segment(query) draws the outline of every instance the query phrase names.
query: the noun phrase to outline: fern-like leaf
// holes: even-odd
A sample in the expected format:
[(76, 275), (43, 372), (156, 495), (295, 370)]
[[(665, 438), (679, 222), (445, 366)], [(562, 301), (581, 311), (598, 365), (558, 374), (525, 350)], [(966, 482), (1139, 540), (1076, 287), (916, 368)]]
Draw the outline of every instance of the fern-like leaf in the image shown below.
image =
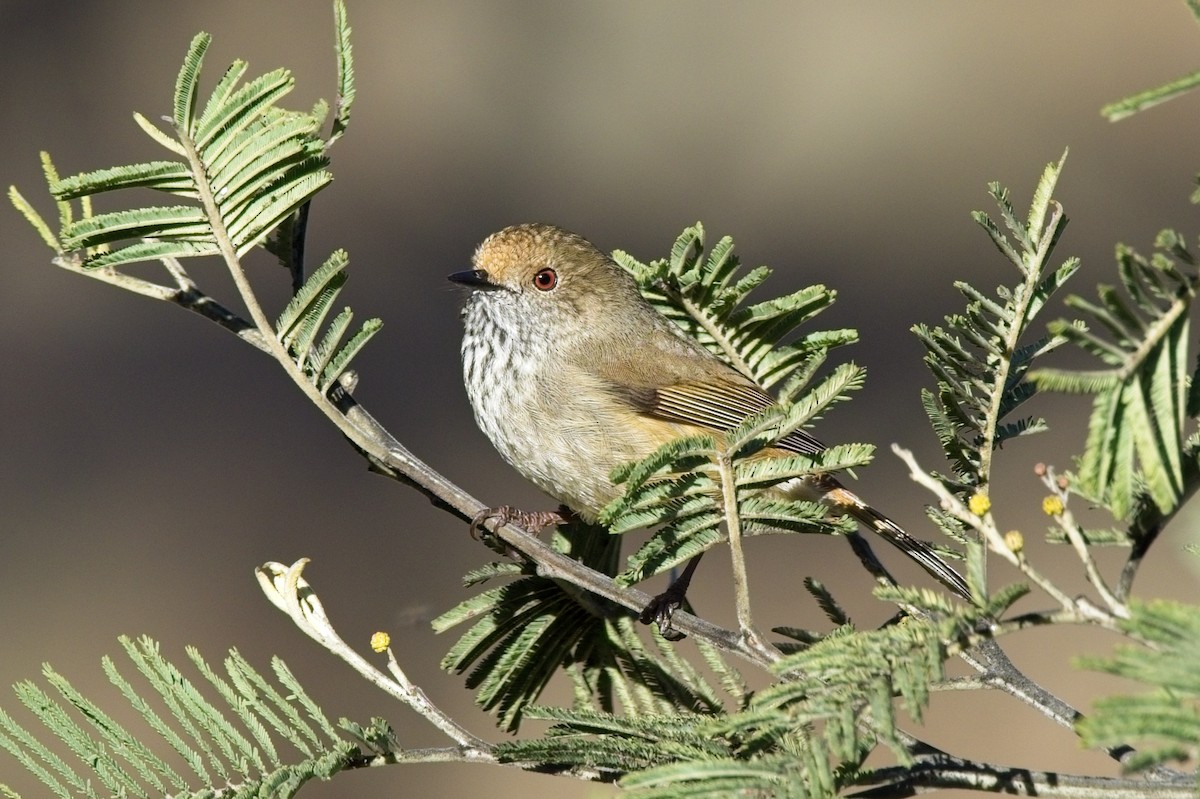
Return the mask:
[(305, 281), (276, 320), (276, 335), (292, 357), (322, 392), (327, 391), (345, 371), (354, 357), (382, 326), (382, 320), (370, 319), (343, 345), (339, 346), (353, 316), (348, 308), (339, 313), (328, 326), (320, 342), (316, 343), (316, 338), (342, 287), (347, 279), (348, 254), (338, 249)]
[(762, 266), (742, 276), (731, 238), (723, 238), (706, 254), (703, 227), (698, 223), (679, 235), (668, 258), (645, 264), (618, 250), (612, 257), (636, 278), (645, 298), (686, 333), (766, 390), (782, 383), (777, 404), (750, 416), (732, 431), (671, 441), (643, 460), (614, 471), (613, 481), (625, 484), (625, 494), (602, 511), (600, 519), (616, 533), (660, 525), (653, 538), (632, 555), (619, 581), (631, 583), (675, 566), (720, 542), (724, 517), (714, 463), (726, 455), (735, 461), (738, 504), (749, 533), (792, 531), (830, 533), (844, 530), (840, 523), (830, 522), (820, 506), (757, 495), (792, 478), (850, 469), (869, 461), (869, 447), (841, 448), (811, 456), (755, 458), (755, 454), (814, 422), (825, 410), (862, 384), (862, 370), (850, 364), (839, 366), (814, 386), (810, 384), (831, 348), (855, 341), (857, 335), (851, 330), (815, 331), (788, 342), (798, 327), (832, 304), (834, 292), (816, 285), (779, 298), (745, 306), (744, 299), (768, 277), (770, 270)]
[(1098, 305), (1073, 296), (1067, 304), (1090, 315), (1107, 333), (1106, 337), (1092, 333), (1083, 322), (1060, 320), (1051, 325), (1051, 332), (1103, 361), (1108, 369), (1084, 371), (1040, 369), (1030, 377), (1043, 390), (1094, 395), (1087, 439), (1072, 486), (1078, 492), (1104, 505), (1118, 518), (1128, 518), (1144, 491), (1163, 515), (1175, 510), (1185, 491), (1183, 443), (1188, 404), (1188, 387), (1196, 378), (1188, 373), (1189, 312), (1200, 281), (1192, 258), (1173, 231), (1163, 231), (1157, 241), (1160, 251), (1149, 259), (1122, 245), (1116, 255), (1124, 293), (1102, 285)]
[(1051, 254), (1067, 220), (1051, 197), (1064, 161), (1048, 164), (1036, 189), (1026, 218), (1020, 219), (1006, 189), (993, 182), (989, 188), (1007, 232), (980, 211), (973, 215), (1003, 255), (1018, 269), (1021, 280), (1015, 286), (998, 288), (994, 299), (964, 282), (954, 284), (968, 301), (964, 312), (947, 316), (945, 327), (919, 324), (912, 329), (926, 349), (925, 361), (936, 379), (936, 391), (924, 390), (921, 401), (957, 479), (955, 488), (964, 493), (989, 482), (992, 451), (1011, 439), (1046, 429), (1040, 418), (1025, 418), (1012, 422), (1004, 421), (1036, 392), (1037, 384), (1028, 380), (1028, 371), (1035, 360), (1065, 343), (1065, 338), (1057, 334), (1023, 345), (1033, 320), (1059, 288), (1078, 269), (1078, 261), (1071, 258), (1055, 269), (1049, 266)]
[(43, 218), (15, 187), (10, 185), (8, 193), (10, 201), (32, 226), (46, 245), (57, 253), (62, 252), (62, 247), (50, 227)]
[(155, 161), (124, 167), (118, 167), (80, 174), (57, 182), (50, 187), (55, 195), (64, 200), (75, 199), (89, 194), (131, 188), (151, 188), (182, 196), (194, 198), (198, 195), (190, 174), (185, 165), (171, 161)]
[[(330, 181), (324, 142), (318, 134), (322, 114), (288, 111), (276, 105), (294, 86), (290, 73), (280, 68), (240, 84), (247, 68), (241, 60), (231, 64), (197, 115), (199, 74), (211, 38), (202, 33), (193, 40), (177, 78), (173, 102), (173, 132), (168, 134), (138, 114), (134, 118), (143, 130), (181, 160), (155, 161), (96, 170), (61, 179), (48, 171), (49, 188), (60, 203), (61, 228), (57, 237), (64, 249), (82, 252), (84, 266), (112, 268), (150, 259), (192, 257), (217, 254), (214, 225), (228, 233), (239, 256), (265, 242), (269, 235)], [(132, 188), (146, 188), (195, 203), (190, 205), (136, 207), (75, 219), (67, 201), (78, 199), (88, 207), (94, 194)], [(339, 13), (339, 65), (342, 71), (341, 90), (353, 92), (344, 8)], [(209, 192), (216, 210), (212, 219), (200, 201)], [(190, 162), (192, 150), (198, 162)]]
[(213, 39), (206, 33), (199, 33), (192, 40), (177, 78), (173, 101), (174, 121), (177, 128), (183, 130), (190, 130), (195, 109), (198, 82), (204, 56)]
[[(719, 528), (725, 518), (713, 465), (718, 454), (713, 437), (703, 436), (673, 441), (643, 461), (618, 471), (614, 478), (626, 481), (626, 493), (602, 512), (601, 519), (615, 534), (660, 524), (653, 538), (632, 554), (619, 580), (625, 583), (636, 582), (680, 564), (724, 540)], [(843, 520), (831, 520), (824, 506), (761, 493), (790, 480), (850, 469), (869, 462), (873, 449), (865, 445), (841, 445), (810, 455), (752, 457), (803, 425), (851, 384), (837, 371), (820, 388), (794, 405), (780, 405), (750, 418), (725, 436), (724, 448), (736, 457), (734, 470), (739, 512), (749, 534), (784, 531), (831, 534), (849, 531), (853, 525)]]
[(835, 292), (817, 284), (787, 296), (749, 306), (741, 305), (746, 296), (766, 279), (771, 270), (762, 266), (739, 278), (740, 263), (733, 251), (733, 241), (726, 236), (704, 257), (704, 228), (698, 223), (683, 232), (673, 246), (670, 258), (644, 263), (619, 250), (612, 257), (636, 278), (645, 296), (656, 308), (699, 342), (765, 388), (784, 380), (814, 358), (822, 357), (829, 349), (858, 340), (855, 330), (819, 331), (785, 344), (783, 340), (799, 326), (833, 304)]
[[(722, 715), (686, 714), (619, 717), (593, 710), (530, 708), (529, 717), (554, 721), (544, 737), (499, 746), (502, 759), (531, 760), (599, 769), (621, 774), (621, 788), (640, 798), (747, 795), (830, 796), (857, 778), (865, 757), (882, 741), (905, 763), (911, 758), (895, 728), (893, 696), (899, 696), (906, 710), (918, 718), (927, 703), (931, 684), (942, 678), (947, 643), (975, 628), (982, 612), (945, 605), (940, 621), (914, 619), (876, 631), (856, 633), (845, 627), (781, 661), (773, 668), (780, 681), (750, 697), (742, 710)], [(929, 602), (937, 601), (933, 592), (927, 592)]]
[(1139, 751), (1124, 763), (1128, 769), (1139, 770), (1170, 760), (1195, 759), (1200, 752), (1200, 679), (1193, 665), (1200, 659), (1200, 608), (1166, 600), (1131, 603), (1131, 617), (1119, 622), (1123, 631), (1146, 646), (1123, 645), (1111, 656), (1077, 658), (1076, 666), (1134, 680), (1150, 685), (1150, 690), (1141, 694), (1110, 697), (1096, 701), (1094, 712), (1076, 723), (1084, 745), (1101, 747), (1140, 741)]
[(349, 24), (344, 0), (334, 0), (335, 19), (338, 91), (335, 103), (335, 111), (333, 127), (327, 144), (331, 145), (345, 133), (349, 123), (351, 110), (355, 97), (353, 53), (350, 40), (351, 28)]
[(324, 319), (338, 295), (347, 278), (348, 256), (344, 250), (337, 250), (313, 273), (280, 314), (275, 325), (276, 335), (302, 364), (309, 354), (315, 338)]
[[(510, 564), (504, 568), (490, 567), (468, 576), (471, 584), (497, 576), (517, 578), (470, 598), (433, 621), (438, 633), (468, 622), (472, 623), (442, 660), (443, 669), (468, 674), (467, 686), (476, 690), (476, 703), (497, 713), (500, 727), (515, 731), (555, 674), (564, 669), (575, 679), (577, 702), (607, 713), (620, 711), (631, 716), (679, 712), (714, 713), (723, 707), (719, 693), (665, 641), (656, 637), (653, 651), (640, 640), (633, 620), (597, 599), (536, 575), (531, 567), (515, 568)], [(620, 539), (597, 527), (577, 522), (558, 529), (552, 544), (590, 567), (612, 575), (617, 567)], [(721, 671), (723, 681), (736, 686), (736, 673), (726, 665)]]
[(529, 718), (555, 722), (543, 737), (499, 744), (496, 752), (502, 761), (530, 760), (599, 769), (618, 775), (672, 761), (676, 757), (712, 758), (726, 753), (722, 743), (705, 736), (700, 727), (705, 717), (694, 714), (680, 713), (630, 717), (587, 709), (570, 710), (537, 706), (529, 709)]
[[(198, 686), (159, 653), (158, 645), (149, 639), (121, 639), (122, 647), (151, 688), (136, 687), (106, 657), (104, 670), (160, 740), (136, 733), (78, 691), (67, 678), (47, 666), (43, 676), (58, 698), (28, 679), (13, 686), (18, 698), (43, 726), (70, 751), (74, 762), (60, 756), (8, 713), (0, 711), (0, 746), (58, 796), (95, 795), (98, 787), (113, 795), (140, 796), (159, 795), (204, 796), (232, 782), (239, 783), (239, 795), (290, 797), (312, 778), (327, 779), (337, 772), (363, 763), (362, 749), (337, 731), (280, 660), (274, 664), (282, 691), (234, 652), (225, 663), (225, 675), (220, 675), (193, 650), (187, 653), (206, 681), (217, 691), (224, 708), (201, 692)], [(271, 730), (283, 741), (298, 745), (302, 759), (288, 764), (279, 755)], [(180, 755), (191, 776), (185, 776), (156, 750), (166, 747)], [(173, 716), (165, 721), (145, 697), (152, 692)], [(305, 718), (317, 723), (325, 738), (318, 739)]]

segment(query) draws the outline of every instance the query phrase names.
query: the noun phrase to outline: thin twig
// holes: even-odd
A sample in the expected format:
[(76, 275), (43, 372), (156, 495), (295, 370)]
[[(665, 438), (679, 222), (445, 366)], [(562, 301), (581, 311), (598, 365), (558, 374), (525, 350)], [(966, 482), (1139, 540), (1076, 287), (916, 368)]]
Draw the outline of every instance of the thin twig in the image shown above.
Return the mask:
[(251, 324), (206, 294), (200, 291), (177, 259), (171, 257), (159, 259), (176, 285), (171, 287), (119, 272), (110, 267), (84, 268), (78, 253), (54, 257), (53, 264), (68, 271), (115, 286), (152, 299), (174, 303), (215, 323), (258, 349), (269, 353), (270, 349), (261, 333)]
[[(370, 462), (375, 471), (408, 484), (427, 497), (434, 505), (451, 513), (463, 521), (469, 521), (488, 507), (422, 461), (397, 440), (346, 391), (335, 389), (332, 393), (333, 404), (349, 423), (352, 431), (347, 438)], [(533, 533), (512, 522), (494, 528), (492, 532), (512, 548), (536, 562), (539, 576), (571, 583), (627, 609), (634, 618), (650, 603), (652, 597), (637, 588), (620, 586), (609, 576), (588, 567), (549, 546)], [(725, 652), (739, 655), (761, 667), (779, 658), (778, 653), (766, 662), (742, 643), (737, 633), (681, 610), (673, 615), (673, 626), (689, 635), (702, 638)]]
[(459, 745), (476, 751), (480, 757), (490, 755), (492, 745), (472, 734), (433, 704), (420, 688), (410, 682), (397, 665), (392, 678), (378, 669), (361, 656), (340, 637), (329, 620), (318, 598), (302, 575), (308, 559), (302, 559), (289, 566), (271, 562), (265, 564), (256, 570), (260, 585), (269, 600), (291, 617), (294, 623), (307, 635), (347, 663), (369, 681), (389, 694), (408, 705)]
[(1129, 618), (1130, 612), (1128, 606), (1116, 597), (1101, 574), (1097, 564), (1081, 535), (1080, 529), (1068, 505), (1069, 493), (1065, 484), (1061, 485), (1052, 467), (1048, 467), (1043, 470), (1039, 469), (1042, 482), (1060, 500), (1062, 510), (1053, 515), (1056, 523), (1063, 531), (1084, 568), (1086, 576), (1110, 611), (1119, 618)]
[(275, 334), (272, 323), (262, 308), (242, 266), (233, 241), (229, 233), (203, 163), (189, 132), (176, 127), (176, 135), (184, 149), (190, 171), (219, 252), (231, 276), (255, 327), (263, 338), (269, 352), (284, 368), (298, 386), (315, 402), (323, 396), (302, 371), (289, 357), (285, 346)]
[(986, 689), (993, 688), (993, 686), (980, 677), (958, 677), (944, 680), (934, 683), (930, 686), (931, 691), (949, 692), (981, 690)]
[[(982, 518), (973, 513), (938, 481), (920, 468), (911, 452), (893, 444), (892, 450), (909, 466), (911, 478), (940, 498), (943, 509), (981, 533), (991, 550), (1005, 558), (1062, 605), (1058, 613), (1036, 614), (997, 624), (980, 636), (973, 636), (958, 653), (960, 657), (979, 671), (989, 683), (1015, 697), (1065, 728), (1073, 730), (1081, 715), (1079, 711), (1029, 678), (1016, 667), (993, 639), (998, 633), (1020, 629), (1038, 623), (1084, 623), (1119, 632), (1115, 616), (1100, 609), (1084, 599), (1072, 599), (1030, 565), (1023, 556), (1019, 556), (1006, 546), (990, 515)], [(1125, 762), (1134, 752), (1131, 746), (1106, 747), (1105, 752), (1119, 762)], [(1154, 769), (1156, 775), (1178, 773), (1168, 769)]]
[(939, 498), (942, 509), (978, 532), (991, 550), (1005, 559), (1049, 595), (1065, 609), (1079, 610), (1079, 604), (1038, 571), (1024, 558), (1017, 555), (1004, 542), (1003, 537), (994, 524), (972, 512), (958, 497), (953, 494), (939, 481), (921, 469), (911, 451), (894, 444), (891, 450), (909, 466), (911, 479), (928, 489)]
[(545, 774), (564, 774), (591, 781), (604, 782), (613, 782), (622, 775), (607, 769), (592, 769), (574, 766), (566, 767), (528, 761), (498, 761), (493, 757), (481, 758), (475, 750), (459, 747), (432, 747), (428, 748), (406, 749), (365, 756), (362, 761), (352, 764), (353, 768), (377, 767), (401, 763), (486, 763)]

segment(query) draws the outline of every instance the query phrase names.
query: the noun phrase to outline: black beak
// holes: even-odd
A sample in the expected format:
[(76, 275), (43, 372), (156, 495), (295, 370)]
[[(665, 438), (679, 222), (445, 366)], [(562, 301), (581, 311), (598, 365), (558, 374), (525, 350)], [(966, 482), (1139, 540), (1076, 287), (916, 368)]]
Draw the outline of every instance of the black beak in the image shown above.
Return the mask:
[(457, 272), (448, 276), (448, 280), (455, 283), (473, 288), (480, 289), (496, 288), (496, 285), (489, 280), (488, 274), (485, 270), (477, 269)]

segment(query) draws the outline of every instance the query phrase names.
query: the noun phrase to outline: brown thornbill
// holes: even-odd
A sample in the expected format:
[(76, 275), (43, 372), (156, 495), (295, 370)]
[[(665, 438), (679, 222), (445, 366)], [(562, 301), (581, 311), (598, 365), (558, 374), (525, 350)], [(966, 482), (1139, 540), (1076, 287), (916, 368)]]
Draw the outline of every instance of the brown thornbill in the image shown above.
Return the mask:
[[(472, 289), (462, 312), (465, 330), (461, 348), (466, 389), (478, 424), (506, 461), (532, 482), (587, 521), (594, 521), (603, 507), (623, 493), (608, 477), (616, 466), (646, 457), (668, 441), (682, 436), (726, 431), (775, 402), (760, 387), (685, 335), (642, 297), (632, 276), (581, 236), (544, 223), (509, 227), (488, 237), (474, 253), (473, 269), (453, 274), (449, 279)], [(902, 550), (934, 577), (964, 597), (970, 596), (965, 581), (930, 548), (868, 505), (829, 475), (785, 482), (778, 489), (795, 498), (818, 499), (851, 516)], [(664, 629), (690, 578), (694, 560), (680, 581), (643, 616), (656, 616)], [(796, 431), (777, 443), (777, 452), (816, 453), (825, 447), (805, 431)], [(538, 526), (550, 522), (551, 514), (518, 515)]]

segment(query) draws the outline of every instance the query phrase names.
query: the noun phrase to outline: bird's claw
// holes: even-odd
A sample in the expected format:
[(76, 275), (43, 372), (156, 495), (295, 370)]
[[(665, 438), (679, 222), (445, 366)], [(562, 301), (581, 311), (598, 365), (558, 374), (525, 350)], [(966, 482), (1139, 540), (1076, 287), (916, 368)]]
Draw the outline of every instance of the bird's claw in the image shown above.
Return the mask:
[(567, 521), (561, 512), (553, 511), (524, 511), (512, 506), (504, 505), (485, 508), (476, 513), (471, 519), (469, 531), (472, 538), (481, 541), (490, 548), (508, 557), (513, 557), (518, 553), (494, 535), (494, 529), (510, 523), (514, 523), (535, 533), (546, 527)]
[[(687, 636), (672, 625), (674, 612), (686, 606), (686, 596), (690, 583), (703, 554), (701, 553), (692, 557), (681, 572), (669, 585), (665, 591), (654, 597), (638, 617), (642, 624), (656, 623), (663, 638), (669, 641), (678, 641)], [(689, 605), (686, 610), (691, 610)]]
[(667, 590), (653, 598), (640, 614), (639, 621), (644, 624), (656, 624), (660, 634), (666, 641), (679, 641), (686, 637), (686, 634), (672, 626), (673, 614), (684, 605), (686, 586), (684, 591), (676, 590), (676, 583), (669, 586)]

